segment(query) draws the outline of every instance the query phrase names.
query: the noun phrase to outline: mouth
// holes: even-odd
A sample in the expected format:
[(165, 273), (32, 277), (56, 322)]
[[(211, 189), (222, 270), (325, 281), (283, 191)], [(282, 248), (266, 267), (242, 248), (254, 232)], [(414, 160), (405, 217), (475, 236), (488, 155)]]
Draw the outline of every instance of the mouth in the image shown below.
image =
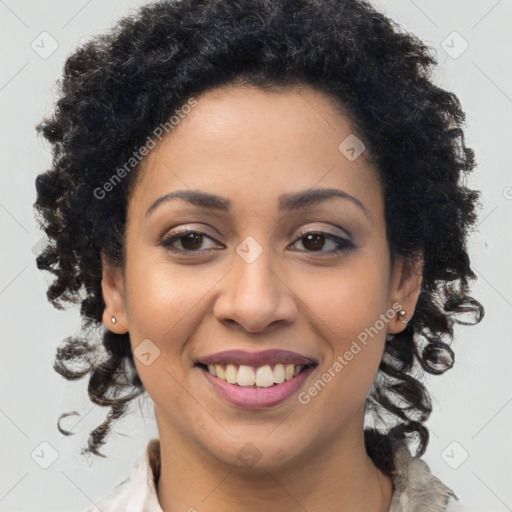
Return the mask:
[(266, 352), (253, 353), (238, 351), (227, 351), (203, 358), (195, 363), (212, 387), (231, 403), (241, 407), (267, 407), (276, 405), (290, 396), (299, 388), (307, 377), (318, 364), (315, 360), (289, 351), (271, 350)]
[(243, 387), (258, 388), (265, 388), (277, 385), (297, 377), (304, 371), (309, 368), (315, 366), (312, 364), (307, 365), (279, 364), (271, 365), (267, 364), (262, 366), (255, 367), (246, 365), (237, 365), (231, 364), (223, 365), (219, 364), (213, 365), (207, 365), (200, 363), (195, 364), (202, 368), (214, 377), (230, 384)]
[(254, 353), (235, 350), (221, 352), (208, 356), (195, 363), (214, 377), (230, 384), (243, 387), (260, 388), (265, 388), (278, 385), (297, 377), (307, 369), (317, 365), (315, 360), (294, 352), (282, 350), (270, 350)]

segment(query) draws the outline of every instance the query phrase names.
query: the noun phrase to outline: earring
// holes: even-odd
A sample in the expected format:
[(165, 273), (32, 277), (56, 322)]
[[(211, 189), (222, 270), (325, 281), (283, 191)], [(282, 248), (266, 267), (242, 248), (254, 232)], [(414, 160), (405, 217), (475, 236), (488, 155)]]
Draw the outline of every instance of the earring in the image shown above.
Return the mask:
[(402, 310), (398, 311), (398, 317), (399, 321), (405, 324), (409, 323), (408, 322), (406, 319), (406, 312), (405, 310)]
[(111, 320), (114, 325), (117, 321), (116, 317), (114, 316), (112, 316)]

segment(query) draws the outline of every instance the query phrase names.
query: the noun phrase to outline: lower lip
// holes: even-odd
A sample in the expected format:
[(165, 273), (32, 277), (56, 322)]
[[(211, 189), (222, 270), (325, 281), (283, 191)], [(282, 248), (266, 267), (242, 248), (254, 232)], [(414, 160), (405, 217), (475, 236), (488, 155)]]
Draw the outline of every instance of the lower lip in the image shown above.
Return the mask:
[(274, 406), (286, 400), (296, 392), (307, 378), (311, 374), (315, 367), (311, 366), (304, 370), (296, 377), (282, 383), (265, 388), (255, 388), (239, 386), (235, 384), (231, 384), (212, 375), (205, 369), (200, 367), (207, 380), (213, 387), (217, 391), (228, 401), (237, 406), (247, 408), (264, 408)]

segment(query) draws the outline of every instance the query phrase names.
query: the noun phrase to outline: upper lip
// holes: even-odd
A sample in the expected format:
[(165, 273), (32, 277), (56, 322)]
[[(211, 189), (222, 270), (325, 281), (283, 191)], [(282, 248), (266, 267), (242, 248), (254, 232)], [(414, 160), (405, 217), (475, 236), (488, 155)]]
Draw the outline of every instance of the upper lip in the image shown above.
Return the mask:
[(257, 352), (250, 352), (239, 350), (231, 350), (219, 352), (200, 359), (196, 362), (208, 365), (223, 364), (228, 364), (254, 366), (259, 366), (275, 364), (284, 364), (305, 365), (316, 364), (316, 361), (301, 354), (286, 350), (273, 349)]

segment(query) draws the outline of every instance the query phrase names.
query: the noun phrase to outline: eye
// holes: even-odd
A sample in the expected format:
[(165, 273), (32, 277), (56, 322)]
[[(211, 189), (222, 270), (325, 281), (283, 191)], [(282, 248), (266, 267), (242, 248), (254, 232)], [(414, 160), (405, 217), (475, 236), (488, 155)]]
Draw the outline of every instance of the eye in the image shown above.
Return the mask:
[[(218, 242), (205, 233), (188, 229), (178, 232), (172, 233), (159, 243), (167, 250), (175, 253), (188, 254), (196, 253), (197, 255), (214, 249), (224, 248), (224, 246), (219, 247)], [(352, 241), (337, 236), (323, 231), (307, 231), (302, 233), (292, 246), (302, 243), (306, 251), (297, 250), (304, 252), (326, 254), (334, 254), (356, 248)]]
[[(188, 229), (170, 235), (161, 241), (160, 245), (171, 252), (184, 253), (198, 253), (205, 252), (216, 247), (215, 240), (204, 233)], [(214, 242), (208, 247), (204, 247), (203, 244), (207, 240)]]
[[(306, 252), (315, 252), (331, 254), (346, 251), (355, 248), (355, 246), (353, 242), (347, 239), (341, 238), (330, 233), (319, 231), (302, 232), (301, 235), (293, 245), (300, 243), (306, 248)], [(326, 246), (328, 250), (323, 250)]]

